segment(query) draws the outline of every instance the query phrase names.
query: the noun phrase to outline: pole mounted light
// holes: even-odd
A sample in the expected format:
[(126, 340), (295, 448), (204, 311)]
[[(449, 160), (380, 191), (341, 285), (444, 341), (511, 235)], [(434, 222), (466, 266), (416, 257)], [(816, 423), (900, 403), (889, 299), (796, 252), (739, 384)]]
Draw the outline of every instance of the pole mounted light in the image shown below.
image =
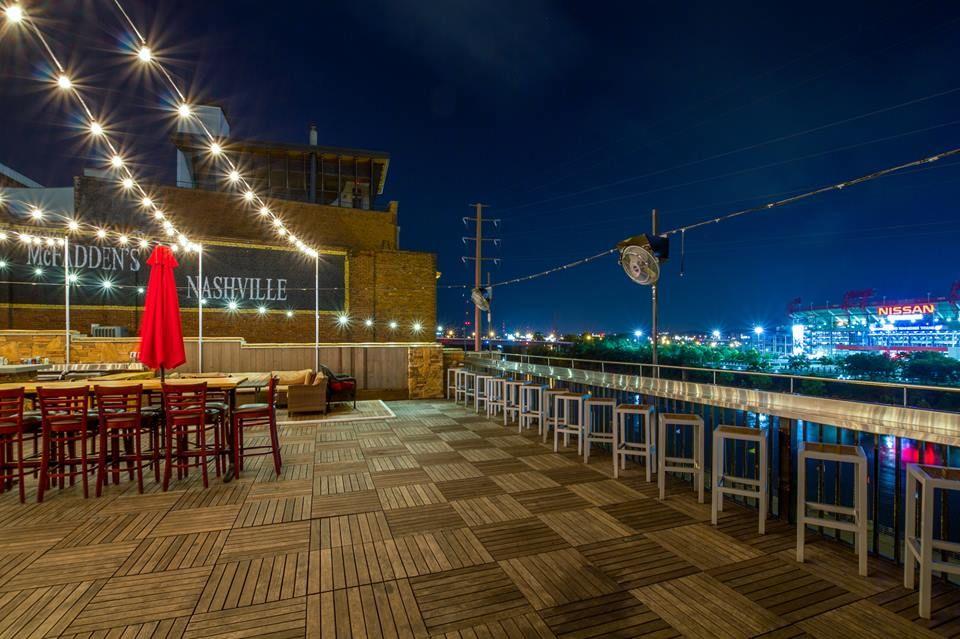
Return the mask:
[(657, 234), (656, 210), (652, 217), (652, 233), (633, 236), (618, 243), (616, 248), (619, 253), (619, 261), (627, 276), (635, 283), (651, 287), (651, 350), (655, 376), (658, 375), (658, 316), (657, 287), (661, 272), (660, 264), (669, 258), (669, 238)]

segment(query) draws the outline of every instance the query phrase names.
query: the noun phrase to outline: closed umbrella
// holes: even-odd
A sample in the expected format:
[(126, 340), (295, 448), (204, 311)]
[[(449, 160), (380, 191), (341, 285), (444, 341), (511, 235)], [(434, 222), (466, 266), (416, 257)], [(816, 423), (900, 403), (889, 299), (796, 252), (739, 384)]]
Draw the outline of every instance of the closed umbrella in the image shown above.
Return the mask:
[(162, 380), (166, 369), (173, 369), (185, 363), (186, 359), (182, 331), (179, 303), (174, 271), (178, 263), (171, 249), (164, 245), (157, 245), (147, 262), (151, 269), (147, 287), (145, 304), (140, 329), (139, 361), (152, 368), (160, 369)]

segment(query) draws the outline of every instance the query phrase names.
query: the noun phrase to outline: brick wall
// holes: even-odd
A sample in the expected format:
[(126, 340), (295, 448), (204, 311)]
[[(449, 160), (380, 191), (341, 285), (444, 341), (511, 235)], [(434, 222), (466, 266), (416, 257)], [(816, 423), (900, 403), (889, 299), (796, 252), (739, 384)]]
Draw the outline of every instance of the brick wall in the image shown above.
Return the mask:
[[(349, 280), (347, 294), (350, 326), (339, 327), (334, 314), (321, 314), (319, 339), (324, 342), (406, 341), (417, 342), (432, 338), (436, 322), (436, 259), (435, 254), (396, 250), (397, 211), (395, 202), (387, 212), (357, 210), (286, 201), (281, 204), (284, 217), (293, 231), (314, 245), (348, 252)], [(164, 187), (158, 189), (158, 199), (187, 234), (198, 239), (264, 244), (274, 244), (274, 238), (265, 236), (265, 229), (233, 194)], [(234, 312), (210, 307), (204, 310), (204, 336), (240, 336), (252, 343), (312, 342), (314, 338), (314, 312), (301, 310), (288, 317), (280, 310), (260, 315), (253, 309)], [(129, 220), (130, 227), (152, 230), (153, 223), (117, 194), (116, 185), (85, 176), (76, 180), (76, 209), (78, 218), (94, 223), (106, 219)], [(0, 329), (64, 329), (64, 308), (29, 308), (0, 305)], [(140, 319), (139, 308), (71, 309), (71, 327), (86, 334), (92, 323), (124, 326), (136, 336)], [(196, 336), (198, 319), (195, 308), (182, 311), (184, 334)], [(363, 324), (368, 317), (376, 320), (372, 330)], [(416, 321), (424, 328), (419, 334), (412, 330)], [(388, 328), (391, 321), (399, 323), (396, 331)]]

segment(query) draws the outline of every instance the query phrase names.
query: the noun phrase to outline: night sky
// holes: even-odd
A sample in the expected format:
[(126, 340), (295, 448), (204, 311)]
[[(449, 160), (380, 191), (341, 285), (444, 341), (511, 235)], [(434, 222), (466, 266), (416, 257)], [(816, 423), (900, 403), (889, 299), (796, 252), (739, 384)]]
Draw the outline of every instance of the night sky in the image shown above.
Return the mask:
[[(224, 104), (235, 137), (305, 143), (310, 122), (318, 124), (320, 144), (387, 150), (393, 156), (385, 196), (400, 202), (402, 248), (437, 253), (442, 285), (472, 282), (472, 266), (461, 264), (470, 202), (490, 203), (489, 215), (502, 219), (494, 282), (533, 272), (601, 251), (649, 227), (650, 209), (659, 209), (663, 230), (960, 146), (960, 4), (939, 2), (722, 3), (489, 1), (163, 2), (123, 0), (159, 55), (174, 65), (196, 101)], [(838, 303), (846, 290), (872, 288), (889, 298), (946, 295), (957, 278), (959, 159), (687, 234), (683, 276), (677, 235), (662, 281), (662, 321), (665, 329), (727, 329), (783, 323), (788, 302)], [(175, 173), (168, 94), (121, 53), (127, 34), (107, 0), (23, 3), (32, 14), (38, 13), (93, 102), (105, 106), (105, 120), (125, 136), (144, 173), (169, 183)], [(75, 116), (40, 79), (47, 70), (36, 44), (6, 29), (0, 35), (0, 161), (48, 186), (65, 185), (91, 161)], [(630, 331), (649, 328), (648, 289), (631, 284), (612, 256), (561, 274), (495, 290), (494, 323), (509, 329)], [(464, 291), (441, 289), (437, 317), (447, 326), (466, 319)]]

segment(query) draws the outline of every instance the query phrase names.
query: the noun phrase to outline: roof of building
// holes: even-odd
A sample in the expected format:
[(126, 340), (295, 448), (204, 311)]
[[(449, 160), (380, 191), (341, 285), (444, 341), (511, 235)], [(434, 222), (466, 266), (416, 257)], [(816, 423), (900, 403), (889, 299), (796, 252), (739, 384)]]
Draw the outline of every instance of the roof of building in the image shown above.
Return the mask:
[(42, 188), (42, 185), (21, 174), (15, 170), (1, 163), (0, 164), (0, 175), (2, 175), (26, 188)]
[[(390, 160), (389, 152), (374, 150), (318, 145), (234, 139), (231, 138), (227, 146), (231, 150), (237, 152), (260, 153), (285, 153), (293, 155), (302, 155), (314, 153), (332, 158), (340, 157), (345, 158), (365, 158), (382, 166), (377, 189), (378, 195), (383, 193)], [(194, 134), (180, 132), (173, 135), (172, 140), (178, 149), (185, 149), (206, 148), (206, 137)]]

